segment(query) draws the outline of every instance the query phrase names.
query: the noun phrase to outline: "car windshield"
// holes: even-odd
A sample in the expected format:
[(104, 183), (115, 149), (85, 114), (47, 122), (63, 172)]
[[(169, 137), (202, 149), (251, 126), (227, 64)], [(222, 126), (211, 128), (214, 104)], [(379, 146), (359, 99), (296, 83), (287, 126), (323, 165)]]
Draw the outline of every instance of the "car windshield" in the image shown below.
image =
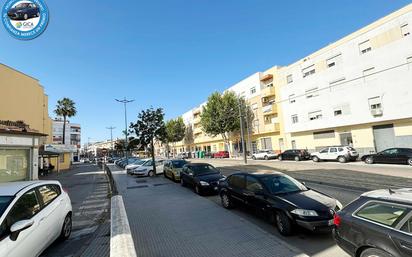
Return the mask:
[(200, 175), (211, 174), (215, 173), (219, 173), (219, 172), (216, 168), (211, 165), (195, 165), (197, 166), (192, 166), (190, 169), (193, 171), (195, 176)]
[(136, 160), (131, 164), (140, 165), (142, 164), (146, 161), (140, 160)]
[(187, 165), (187, 162), (183, 160), (174, 160), (173, 159), (172, 164), (174, 168), (182, 168), (186, 163)]
[(28, 3), (21, 3), (15, 6), (17, 7), (14, 8), (26, 8), (30, 6), (30, 4)]
[(273, 176), (267, 176), (262, 178), (262, 182), (267, 188), (271, 194), (280, 194), (296, 192), (304, 191), (308, 190), (305, 186), (296, 180), (289, 176), (285, 175), (280, 176), (276, 175)]
[(3, 215), (4, 211), (5, 211), (12, 200), (14, 198), (11, 196), (0, 196), (0, 218)]

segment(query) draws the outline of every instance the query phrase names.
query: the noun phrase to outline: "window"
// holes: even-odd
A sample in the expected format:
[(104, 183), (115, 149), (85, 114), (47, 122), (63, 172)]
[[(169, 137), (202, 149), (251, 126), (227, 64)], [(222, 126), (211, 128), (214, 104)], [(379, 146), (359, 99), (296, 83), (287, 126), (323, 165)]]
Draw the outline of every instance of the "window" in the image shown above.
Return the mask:
[(380, 110), (382, 108), (381, 97), (379, 96), (375, 97), (373, 97), (368, 99), (370, 110)]
[(322, 139), (331, 138), (335, 138), (335, 131), (333, 130), (329, 130), (325, 131), (321, 131), (315, 132), (313, 134), (314, 139)]
[(289, 103), (295, 103), (296, 101), (295, 94), (291, 94), (290, 96), (289, 94)]
[(337, 151), (337, 148), (333, 147), (334, 148), (330, 148), (329, 152), (334, 153), (338, 152)]
[(256, 87), (252, 87), (250, 90), (250, 94), (255, 94), (256, 92)]
[(397, 155), (398, 153), (398, 149), (394, 148), (392, 149), (388, 149), (383, 151), (382, 154), (387, 155)]
[(252, 104), (251, 108), (252, 106), (252, 110), (257, 110), (258, 109), (258, 105), (259, 104), (256, 103)]
[(313, 74), (315, 74), (316, 70), (315, 71), (315, 67), (316, 66), (312, 65), (308, 67), (307, 67), (302, 70), (302, 73), (304, 78)]
[(318, 152), (323, 153), (328, 153), (329, 149), (327, 148), (321, 150)]
[(246, 183), (246, 190), (253, 192), (256, 192), (264, 190), (262, 186), (256, 178), (251, 176), (247, 176)]
[(289, 84), (293, 82), (293, 78), (292, 74), (289, 74), (287, 77), (287, 84)]
[(229, 181), (228, 181), (231, 187), (232, 186), (238, 188), (244, 188), (245, 186), (245, 176), (243, 175), (232, 175), (229, 179)]
[(309, 89), (305, 91), (306, 98), (311, 98), (315, 97), (319, 95), (317, 86), (316, 88)]
[(412, 234), (412, 217), (410, 218), (409, 218), (401, 228), (401, 231), (411, 234)]
[(322, 119), (322, 112), (320, 111), (314, 111), (316, 112), (311, 112), (308, 114), (309, 118), (309, 120), (315, 120)]
[(326, 60), (327, 67), (330, 68), (331, 68), (339, 64), (340, 64), (342, 56), (343, 55), (339, 54)]
[(334, 111), (334, 116), (338, 116), (342, 115), (342, 110), (341, 109), (337, 109), (335, 110)]
[(292, 122), (293, 124), (298, 123), (298, 115), (293, 115), (291, 116)]
[(407, 23), (406, 23), (402, 25), (401, 26), (401, 33), (403, 37), (405, 37), (411, 34), (410, 33), (409, 27)]
[(334, 116), (347, 115), (351, 113), (350, 109), (350, 105), (347, 103), (340, 105), (334, 107)]
[(372, 49), (372, 48), (371, 44), (369, 40), (368, 40), (366, 41), (365, 41), (359, 44), (359, 48), (360, 54), (364, 54), (371, 51)]
[(366, 205), (360, 210), (356, 213), (356, 216), (375, 222), (385, 225), (393, 227), (399, 219), (405, 212), (407, 208), (384, 203), (379, 203), (373, 202), (375, 203), (370, 203)]
[(45, 185), (38, 188), (38, 189), (42, 198), (44, 205), (47, 205), (60, 195), (60, 190), (57, 185)]
[(30, 150), (26, 149), (0, 149), (0, 182), (8, 182), (26, 180), (29, 176), (29, 172), (30, 168), (29, 164), (30, 156)]

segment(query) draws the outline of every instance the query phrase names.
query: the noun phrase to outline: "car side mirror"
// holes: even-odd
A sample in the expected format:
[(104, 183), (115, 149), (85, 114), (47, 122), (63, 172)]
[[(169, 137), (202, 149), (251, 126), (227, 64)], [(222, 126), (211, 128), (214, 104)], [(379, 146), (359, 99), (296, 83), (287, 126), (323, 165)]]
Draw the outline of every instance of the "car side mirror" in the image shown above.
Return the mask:
[(33, 225), (35, 221), (31, 220), (22, 220), (15, 223), (11, 226), (10, 231), (11, 233), (10, 238), (12, 241), (16, 241), (20, 233), (21, 232), (27, 229)]

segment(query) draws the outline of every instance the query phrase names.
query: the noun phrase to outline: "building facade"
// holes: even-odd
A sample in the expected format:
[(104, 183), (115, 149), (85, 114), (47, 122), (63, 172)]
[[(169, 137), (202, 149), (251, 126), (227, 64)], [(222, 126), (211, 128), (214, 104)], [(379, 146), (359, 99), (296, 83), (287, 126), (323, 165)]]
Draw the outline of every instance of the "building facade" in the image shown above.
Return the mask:
[[(81, 128), (80, 124), (71, 123), (68, 121), (66, 121), (65, 134), (65, 144), (68, 145), (73, 146), (76, 148), (76, 152), (72, 153), (71, 160), (73, 161), (77, 161), (79, 160), (81, 145)], [(52, 135), (53, 140), (53, 144), (59, 145), (63, 144), (63, 125), (64, 121), (60, 119), (54, 119), (52, 125), (52, 129), (53, 137)]]

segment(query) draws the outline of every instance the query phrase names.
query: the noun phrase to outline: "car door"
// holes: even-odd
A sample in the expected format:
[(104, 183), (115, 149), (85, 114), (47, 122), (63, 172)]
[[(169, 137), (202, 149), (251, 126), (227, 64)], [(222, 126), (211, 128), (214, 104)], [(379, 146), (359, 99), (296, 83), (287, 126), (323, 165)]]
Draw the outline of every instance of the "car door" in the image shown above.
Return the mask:
[(329, 150), (327, 158), (329, 160), (334, 160), (338, 158), (338, 149), (335, 147), (330, 147)]
[(375, 162), (380, 163), (386, 163), (390, 164), (394, 163), (396, 157), (395, 154), (397, 152), (396, 149), (392, 148), (391, 149), (387, 149), (383, 151), (379, 154), (375, 157), (377, 157)]
[(228, 190), (230, 194), (231, 197), (236, 201), (241, 203), (245, 203), (245, 197), (243, 194), (243, 192), (245, 188), (246, 183), (244, 174), (233, 174), (235, 175), (231, 175), (228, 179)]
[(159, 174), (163, 173), (164, 171), (164, 162), (163, 160), (160, 160), (156, 161), (156, 173)]
[(328, 154), (329, 156), (329, 148), (325, 148), (319, 151), (319, 155), (318, 157), (323, 160), (327, 160), (329, 159)]
[[(44, 226), (44, 214), (41, 209), (41, 205), (39, 200), (39, 196), (35, 189), (31, 189), (20, 197), (15, 203), (0, 226), (0, 239), (3, 244), (7, 244), (8, 252), (3, 255), (3, 249), (0, 249), (1, 256), (13, 257), (32, 256), (38, 256), (48, 243), (48, 232)], [(10, 228), (15, 223), (24, 220), (33, 220), (33, 225), (21, 232), (15, 241), (11, 240), (10, 235)]]
[(48, 241), (53, 241), (60, 235), (61, 229), (61, 225), (65, 217), (65, 213), (63, 213), (63, 209), (58, 207), (63, 203), (64, 198), (61, 195), (60, 187), (57, 185), (50, 184), (48, 185), (43, 185), (38, 187), (37, 189), (40, 194), (40, 198), (43, 206), (43, 210), (42, 210), (44, 218), (43, 223), (44, 228), (48, 233), (48, 237), (49, 235)]
[(245, 202), (248, 206), (252, 208), (261, 213), (265, 213), (266, 201), (264, 194), (263, 196), (264, 191), (263, 187), (259, 180), (256, 178), (250, 175), (246, 175), (246, 185), (244, 191), (243, 189), (243, 194)]
[(410, 210), (410, 212), (404, 219), (397, 227), (397, 229), (390, 232), (390, 236), (396, 246), (402, 254), (402, 256), (412, 256), (412, 213)]
[(185, 182), (192, 186), (194, 186), (195, 182), (194, 184), (194, 179), (195, 173), (192, 168), (193, 167), (187, 167), (187, 169), (185, 179), (186, 177)]

